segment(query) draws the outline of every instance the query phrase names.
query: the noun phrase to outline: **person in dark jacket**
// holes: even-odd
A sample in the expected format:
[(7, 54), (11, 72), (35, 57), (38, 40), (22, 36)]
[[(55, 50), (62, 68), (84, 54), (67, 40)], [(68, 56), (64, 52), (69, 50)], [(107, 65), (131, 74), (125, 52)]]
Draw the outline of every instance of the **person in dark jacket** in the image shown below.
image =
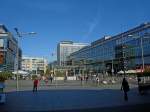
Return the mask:
[(122, 90), (124, 91), (124, 100), (127, 101), (128, 101), (128, 97), (127, 93), (129, 90), (129, 85), (127, 80), (125, 79), (127, 78), (123, 78), (121, 89)]

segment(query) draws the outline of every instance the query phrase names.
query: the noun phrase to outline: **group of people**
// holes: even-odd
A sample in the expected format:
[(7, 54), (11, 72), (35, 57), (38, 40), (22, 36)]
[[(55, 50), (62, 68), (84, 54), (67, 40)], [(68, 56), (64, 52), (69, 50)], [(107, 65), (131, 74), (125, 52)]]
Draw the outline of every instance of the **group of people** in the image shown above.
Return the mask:
[(45, 83), (47, 86), (49, 79), (52, 84), (53, 80), (53, 75), (52, 74), (48, 77), (43, 76), (43, 77), (39, 79), (40, 78), (35, 78), (33, 81), (33, 92), (37, 91), (38, 85), (39, 85), (39, 81), (42, 79)]
[[(124, 100), (127, 101), (128, 101), (128, 97), (127, 93), (130, 89), (127, 79), (124, 77), (121, 85), (121, 90), (123, 90), (124, 94)], [(82, 85), (82, 82), (84, 79), (87, 83), (89, 77), (88, 76), (82, 77), (83, 76), (80, 77), (81, 83)], [(100, 79), (99, 78), (97, 75), (96, 79), (96, 83), (99, 84)]]
[[(121, 90), (123, 90), (124, 94), (124, 100), (127, 101), (128, 101), (128, 97), (127, 93), (130, 89), (128, 82), (124, 76), (121, 87)], [(38, 78), (34, 78), (36, 79), (33, 81), (33, 92), (35, 92), (36, 91), (37, 93), (37, 89), (39, 82)], [(81, 78), (80, 81), (81, 79), (81, 84), (83, 80), (83, 77), (79, 77)], [(51, 83), (53, 79), (51, 78), (53, 77), (50, 77)], [(87, 76), (85, 79), (86, 80), (88, 80)], [(100, 79), (95, 79), (98, 80)], [(46, 80), (47, 80), (47, 79), (46, 78)], [(46, 81), (46, 83), (47, 83), (47, 82)]]

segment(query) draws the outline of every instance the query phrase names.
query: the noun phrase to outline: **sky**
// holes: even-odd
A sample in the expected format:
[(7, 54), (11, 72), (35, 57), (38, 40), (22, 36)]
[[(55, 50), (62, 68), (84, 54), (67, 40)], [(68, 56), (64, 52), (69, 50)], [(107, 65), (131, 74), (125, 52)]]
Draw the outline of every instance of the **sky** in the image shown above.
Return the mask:
[[(23, 55), (29, 56), (44, 57), (51, 61), (56, 60), (57, 50), (57, 44), (61, 41), (66, 40), (70, 40), (76, 42), (86, 43), (90, 43), (96, 40), (101, 38), (106, 35), (112, 35), (110, 36), (116, 35), (121, 32), (135, 27), (145, 22), (150, 22), (150, 0), (0, 0), (0, 24), (4, 24), (8, 29), (10, 31), (16, 36), (14, 29), (16, 26), (20, 32), (36, 32), (37, 34), (33, 36), (25, 35), (19, 39), (19, 44), (22, 49)], [(52, 56), (51, 54), (55, 54)]]

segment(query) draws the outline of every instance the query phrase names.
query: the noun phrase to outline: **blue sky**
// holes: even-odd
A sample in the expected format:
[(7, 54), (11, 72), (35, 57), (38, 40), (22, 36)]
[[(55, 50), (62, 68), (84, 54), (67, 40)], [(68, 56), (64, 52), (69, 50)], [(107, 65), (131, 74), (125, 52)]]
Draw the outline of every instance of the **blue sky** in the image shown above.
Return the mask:
[(20, 39), (20, 45), (22, 49), (24, 55), (33, 56), (46, 57), (50, 62), (56, 58), (56, 55), (53, 58), (51, 55), (54, 51), (56, 54), (57, 43), (63, 40), (71, 40), (75, 42), (84, 42), (89, 43), (100, 38), (105, 35), (115, 35), (121, 32), (121, 31), (125, 31), (138, 25), (144, 22), (150, 21), (150, 0), (0, 0), (0, 23), (5, 25), (10, 31), (14, 33), (13, 27), (17, 27), (20, 32), (29, 32), (33, 31), (38, 34), (33, 37), (26, 36)]

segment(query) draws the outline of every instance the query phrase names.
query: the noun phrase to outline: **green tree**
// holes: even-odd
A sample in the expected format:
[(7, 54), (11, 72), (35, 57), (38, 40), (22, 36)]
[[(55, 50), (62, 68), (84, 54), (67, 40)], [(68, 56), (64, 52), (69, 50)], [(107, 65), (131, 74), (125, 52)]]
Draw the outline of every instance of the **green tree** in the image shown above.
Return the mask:
[(61, 70), (56, 70), (55, 72), (55, 76), (58, 77), (64, 77), (65, 75), (65, 71)]
[(4, 71), (5, 72), (0, 72), (0, 82), (3, 82), (9, 78), (13, 76), (14, 75), (10, 72)]
[(37, 77), (37, 75), (32, 75), (32, 80), (35, 80)]

